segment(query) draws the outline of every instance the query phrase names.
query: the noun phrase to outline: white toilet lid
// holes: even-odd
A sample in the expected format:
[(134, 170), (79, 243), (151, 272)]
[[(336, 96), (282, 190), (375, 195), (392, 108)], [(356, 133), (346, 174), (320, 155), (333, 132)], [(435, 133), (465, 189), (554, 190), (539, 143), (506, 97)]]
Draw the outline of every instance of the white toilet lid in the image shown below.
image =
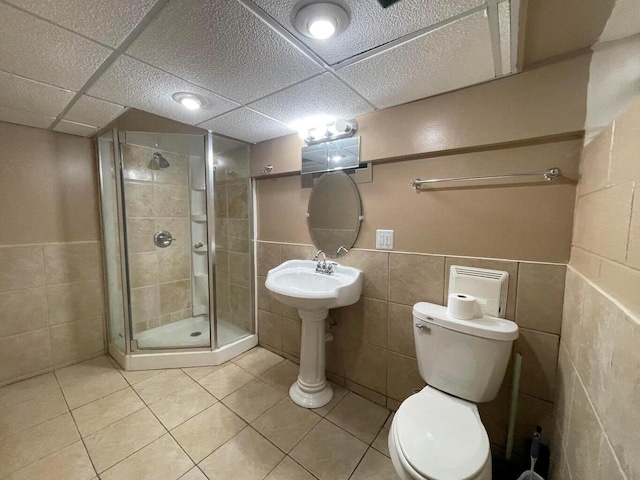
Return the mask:
[(473, 404), (446, 394), (427, 386), (420, 392), (410, 397), (402, 403), (394, 419), (394, 431), (398, 445), (404, 457), (411, 466), (425, 478), (436, 480), (464, 480), (474, 478), (485, 464), (489, 455), (489, 440), (485, 429), (477, 413), (477, 407)]

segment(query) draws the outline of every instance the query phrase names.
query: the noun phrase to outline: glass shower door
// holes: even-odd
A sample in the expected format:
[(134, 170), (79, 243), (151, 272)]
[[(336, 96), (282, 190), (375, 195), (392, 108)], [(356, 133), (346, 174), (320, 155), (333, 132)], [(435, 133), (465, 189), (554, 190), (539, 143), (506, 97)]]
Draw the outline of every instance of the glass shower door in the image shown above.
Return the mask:
[(130, 329), (133, 349), (162, 349), (211, 346), (211, 323), (209, 313), (209, 271), (205, 143), (205, 136), (128, 132), (120, 134), (122, 193), (126, 239), (126, 263), (129, 283)]
[(213, 153), (215, 168), (215, 202), (216, 286), (217, 333), (218, 347), (222, 347), (253, 333), (255, 329), (253, 301), (254, 297), (253, 287), (252, 202), (252, 193), (249, 172), (249, 145), (222, 137), (214, 136)]

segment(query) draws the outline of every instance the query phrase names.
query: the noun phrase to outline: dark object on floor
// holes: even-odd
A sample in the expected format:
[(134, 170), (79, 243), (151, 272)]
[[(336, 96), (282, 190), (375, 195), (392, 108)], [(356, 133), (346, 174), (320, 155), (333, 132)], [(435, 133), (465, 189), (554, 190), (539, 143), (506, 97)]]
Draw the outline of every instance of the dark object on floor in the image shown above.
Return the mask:
[(401, 0), (378, 0), (380, 4), (381, 4), (383, 8), (386, 8), (399, 1)]
[(503, 456), (497, 455), (492, 455), (492, 480), (513, 480), (517, 479), (522, 471), (521, 459), (514, 456), (509, 463)]

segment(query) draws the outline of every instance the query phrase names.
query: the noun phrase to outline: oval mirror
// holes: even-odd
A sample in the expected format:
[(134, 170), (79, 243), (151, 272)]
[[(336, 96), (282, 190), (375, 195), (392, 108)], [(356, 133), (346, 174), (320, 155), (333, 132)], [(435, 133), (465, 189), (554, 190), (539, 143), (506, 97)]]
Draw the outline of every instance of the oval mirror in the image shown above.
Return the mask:
[(345, 173), (340, 171), (323, 174), (317, 181), (311, 193), (308, 208), (308, 222), (310, 235), (315, 246), (325, 252), (327, 256), (335, 258), (345, 254), (354, 244), (359, 233), (362, 212), (360, 198), (356, 183)]

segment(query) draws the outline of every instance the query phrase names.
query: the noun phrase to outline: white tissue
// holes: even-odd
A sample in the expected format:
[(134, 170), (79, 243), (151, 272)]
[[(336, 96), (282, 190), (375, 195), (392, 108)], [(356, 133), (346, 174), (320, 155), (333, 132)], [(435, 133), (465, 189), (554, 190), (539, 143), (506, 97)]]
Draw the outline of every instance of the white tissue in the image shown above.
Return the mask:
[(450, 316), (464, 320), (468, 320), (482, 316), (481, 309), (476, 297), (470, 295), (459, 293), (450, 293), (448, 299), (448, 304), (447, 311)]

